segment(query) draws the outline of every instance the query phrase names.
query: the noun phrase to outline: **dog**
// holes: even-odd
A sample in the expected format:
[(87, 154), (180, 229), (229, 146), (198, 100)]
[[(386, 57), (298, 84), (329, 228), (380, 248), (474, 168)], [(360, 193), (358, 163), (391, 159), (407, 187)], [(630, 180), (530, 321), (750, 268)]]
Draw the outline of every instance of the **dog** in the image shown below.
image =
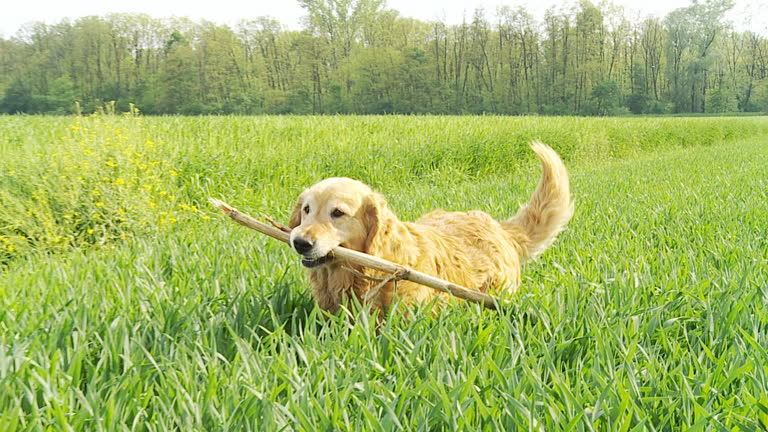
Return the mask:
[[(388, 275), (334, 258), (332, 251), (339, 246), (370, 254), (481, 292), (496, 289), (515, 291), (521, 280), (521, 264), (537, 256), (550, 246), (572, 217), (574, 208), (571, 198), (568, 173), (559, 155), (544, 143), (532, 142), (531, 147), (541, 161), (543, 173), (531, 200), (509, 219), (498, 222), (482, 211), (454, 212), (435, 210), (412, 222), (400, 221), (382, 196), (360, 181), (339, 177), (325, 179), (305, 190), (300, 194), (290, 217), (290, 245), (301, 257), (301, 264), (307, 268), (314, 299), (321, 308), (335, 313), (340, 306), (354, 298), (363, 303), (366, 294), (380, 284)], [(399, 281), (385, 284), (370, 301), (373, 307), (387, 312), (396, 298), (406, 304), (427, 302), (448, 294), (408, 281)]]

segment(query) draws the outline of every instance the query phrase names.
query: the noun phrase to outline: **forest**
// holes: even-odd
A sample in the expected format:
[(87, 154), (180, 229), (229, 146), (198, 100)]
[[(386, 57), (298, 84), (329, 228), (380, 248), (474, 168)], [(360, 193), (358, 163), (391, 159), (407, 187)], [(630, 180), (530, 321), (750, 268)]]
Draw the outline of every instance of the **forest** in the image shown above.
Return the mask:
[(485, 114), (597, 115), (768, 112), (768, 40), (765, 35), (735, 29), (723, 17), (733, 5), (731, 0), (695, 1), (660, 18), (632, 16), (613, 3), (594, 4), (587, 0), (548, 9), (541, 20), (522, 8), (505, 6), (494, 11), (476, 10), (460, 24), (410, 19), (387, 7), (384, 0), (298, 0), (306, 13), (301, 30), (292, 30), (270, 17), (245, 18), (233, 26), (181, 18), (161, 18), (140, 14), (115, 14), (66, 19), (54, 24), (30, 23), (10, 38), (0, 38), (0, 113), (65, 113), (105, 110), (151, 114)]

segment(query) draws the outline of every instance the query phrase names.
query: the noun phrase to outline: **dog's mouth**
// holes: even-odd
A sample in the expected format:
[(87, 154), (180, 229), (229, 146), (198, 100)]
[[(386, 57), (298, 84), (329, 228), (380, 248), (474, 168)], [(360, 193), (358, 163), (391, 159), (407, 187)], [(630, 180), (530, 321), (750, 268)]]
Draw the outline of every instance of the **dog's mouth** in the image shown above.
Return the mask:
[(307, 268), (312, 268), (320, 266), (329, 262), (333, 260), (333, 253), (328, 254), (318, 258), (313, 258), (303, 257), (301, 261), (302, 265)]

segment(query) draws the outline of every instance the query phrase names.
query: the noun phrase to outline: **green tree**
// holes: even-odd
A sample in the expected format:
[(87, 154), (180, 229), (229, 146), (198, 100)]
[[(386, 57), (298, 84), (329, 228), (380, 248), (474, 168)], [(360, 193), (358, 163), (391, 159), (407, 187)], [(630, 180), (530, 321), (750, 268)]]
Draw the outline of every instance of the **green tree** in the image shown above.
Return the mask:
[(165, 55), (161, 72), (162, 99), (158, 106), (159, 111), (166, 113), (183, 112), (197, 114), (204, 112), (203, 103), (198, 90), (198, 64), (195, 58), (195, 53), (188, 40), (179, 31), (174, 31), (166, 42), (164, 47)]
[(726, 86), (723, 86), (715, 89), (709, 93), (706, 103), (706, 112), (711, 113), (725, 113), (737, 111), (738, 103), (735, 94), (732, 89)]
[(32, 113), (38, 111), (38, 106), (30, 88), (24, 85), (24, 83), (20, 80), (15, 80), (5, 89), (3, 98), (0, 102), (0, 112), (9, 114), (22, 113)]
[(66, 112), (73, 99), (79, 100), (87, 113), (114, 99), (122, 111), (133, 101), (146, 113), (353, 113), (357, 112), (442, 113), (488, 112), (510, 114), (538, 112), (548, 114), (609, 114), (619, 112), (622, 100), (633, 113), (695, 112), (733, 110), (756, 111), (766, 108), (768, 41), (762, 34), (732, 32), (723, 18), (731, 0), (696, 1), (661, 18), (644, 18), (632, 24), (623, 10), (610, 4), (582, 1), (574, 5), (549, 9), (540, 23), (523, 8), (500, 7), (492, 19), (479, 9), (464, 22), (454, 25), (401, 17), (397, 11), (385, 9), (383, 0), (300, 0), (308, 15), (303, 30), (287, 30), (275, 19), (263, 18), (241, 22), (234, 28), (205, 21), (126, 14), (85, 17), (53, 24), (35, 23), (25, 26), (12, 39), (0, 39), (0, 108), (5, 112)]
[(46, 112), (52, 112), (56, 114), (64, 114), (73, 112), (74, 103), (80, 99), (74, 85), (73, 81), (66, 77), (61, 77), (54, 80), (50, 85), (48, 94), (44, 96), (46, 108)]
[(621, 99), (621, 92), (618, 83), (613, 80), (606, 80), (598, 83), (592, 88), (591, 96), (595, 103), (595, 114), (600, 115), (605, 115), (613, 111), (619, 106)]
[(726, 27), (724, 17), (725, 13), (733, 7), (733, 0), (707, 0), (701, 3), (695, 2), (690, 6), (672, 11), (664, 20), (669, 34), (668, 51), (671, 66), (668, 72), (673, 83), (672, 98), (678, 111), (704, 112), (708, 80), (707, 72), (715, 57), (716, 41)]

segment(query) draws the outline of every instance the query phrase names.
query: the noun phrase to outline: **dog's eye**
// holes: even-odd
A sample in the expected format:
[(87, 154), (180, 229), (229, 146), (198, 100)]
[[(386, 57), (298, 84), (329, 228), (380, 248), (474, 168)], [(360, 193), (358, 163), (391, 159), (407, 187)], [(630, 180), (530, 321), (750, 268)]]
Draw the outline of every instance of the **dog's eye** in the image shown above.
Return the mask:
[(310, 210), (310, 209), (309, 205), (305, 205), (307, 206), (304, 206), (303, 210), (305, 214), (309, 214)]
[(339, 209), (334, 209), (331, 214), (331, 215), (333, 218), (337, 218), (341, 217), (345, 215), (345, 213)]

